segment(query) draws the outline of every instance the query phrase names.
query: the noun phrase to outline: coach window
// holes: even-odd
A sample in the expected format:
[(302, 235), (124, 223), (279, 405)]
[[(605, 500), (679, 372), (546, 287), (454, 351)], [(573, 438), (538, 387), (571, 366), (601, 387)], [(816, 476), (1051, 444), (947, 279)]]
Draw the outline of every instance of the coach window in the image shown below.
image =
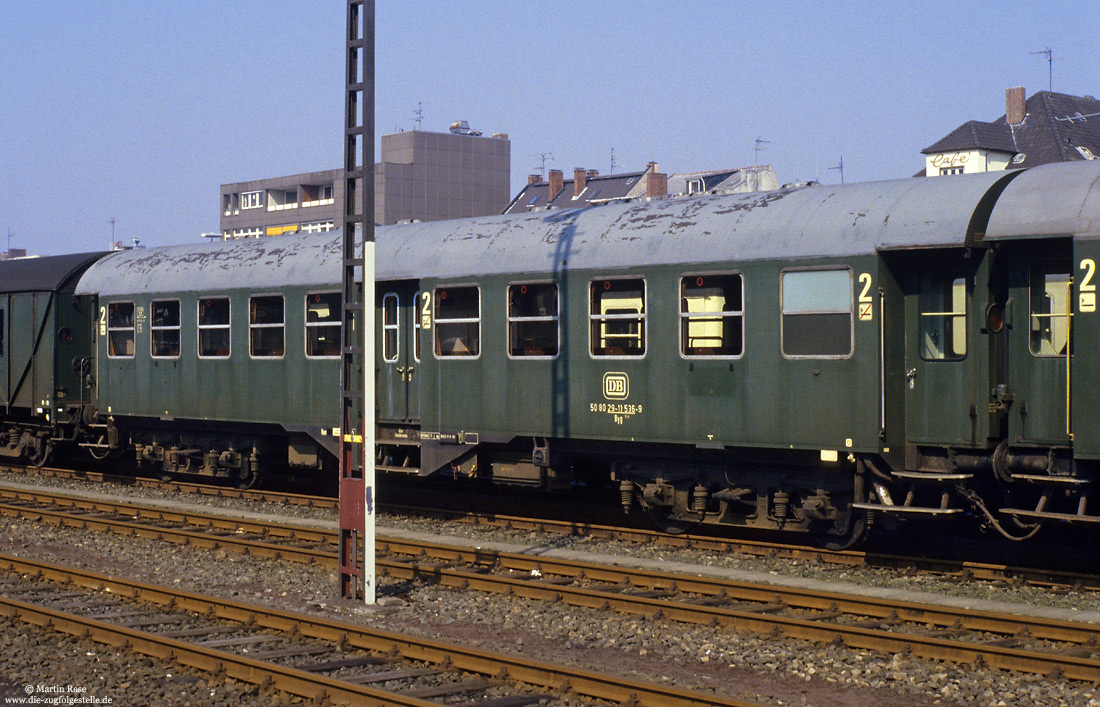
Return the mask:
[(397, 293), (388, 293), (383, 296), (382, 308), (383, 318), (382, 326), (383, 332), (383, 361), (391, 363), (397, 361), (399, 356), (399, 299)]
[(175, 358), (180, 356), (180, 302), (176, 300), (152, 301), (151, 306), (152, 317), (150, 324), (151, 357), (156, 358)]
[(1038, 263), (1031, 268), (1030, 279), (1030, 337), (1030, 352), (1036, 357), (1057, 356), (1066, 356), (1068, 348), (1072, 354), (1072, 343), (1070, 333), (1070, 310), (1072, 281), (1068, 270), (1053, 263)]
[(686, 357), (739, 357), (743, 352), (743, 289), (742, 274), (708, 274), (684, 276), (680, 281), (680, 330), (681, 354)]
[(205, 298), (198, 301), (198, 324), (199, 346), (198, 354), (200, 358), (228, 358), (231, 352), (230, 319), (230, 298)]
[(795, 358), (837, 358), (851, 356), (853, 349), (853, 304), (851, 271), (846, 269), (788, 271), (781, 274), (781, 319), (782, 351), (785, 356)]
[(959, 360), (964, 359), (967, 351), (967, 289), (966, 280), (959, 272), (926, 270), (920, 273), (919, 286), (919, 305), (920, 327), (919, 344), (921, 357), (926, 360)]
[(513, 357), (552, 357), (557, 355), (559, 344), (558, 287), (552, 283), (534, 283), (530, 284), (513, 284), (508, 287), (507, 317), (508, 327), (509, 355)]
[(420, 362), (420, 351), (422, 331), (422, 325), (420, 309), (421, 297), (422, 293), (418, 291), (414, 294), (412, 311), (414, 340), (413, 341), (413, 357), (416, 362)]
[(107, 311), (108, 356), (112, 358), (133, 358), (135, 351), (135, 329), (134, 318), (135, 306), (133, 302), (109, 303)]
[(305, 324), (306, 344), (306, 355), (310, 358), (339, 358), (341, 326), (340, 311), (341, 297), (339, 292), (306, 294), (305, 302), (306, 320)]
[(284, 325), (285, 321), (284, 300), (282, 295), (250, 296), (250, 355), (259, 358), (275, 358), (284, 356)]
[(435, 326), (435, 354), (440, 357), (474, 357), (480, 354), (480, 292), (477, 286), (437, 287), (434, 294)]
[(596, 356), (639, 357), (645, 354), (646, 338), (645, 281), (639, 278), (598, 280), (590, 283), (590, 337), (591, 355)]

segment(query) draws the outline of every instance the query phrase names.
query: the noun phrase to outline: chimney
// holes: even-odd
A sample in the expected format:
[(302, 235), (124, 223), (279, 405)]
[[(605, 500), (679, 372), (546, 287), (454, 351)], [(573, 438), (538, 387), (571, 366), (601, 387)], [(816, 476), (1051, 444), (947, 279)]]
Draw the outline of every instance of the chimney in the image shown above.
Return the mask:
[(1006, 89), (1006, 123), (1010, 125), (1017, 125), (1023, 122), (1026, 116), (1025, 91), (1025, 87), (1014, 87)]
[(528, 176), (528, 180), (527, 184), (530, 185), (537, 184), (542, 182), (542, 178), (540, 174), (531, 174)]
[(551, 169), (549, 172), (549, 184), (548, 203), (553, 201), (563, 189), (563, 174), (561, 170)]
[(574, 198), (578, 197), (584, 190), (586, 186), (586, 170), (582, 168), (575, 168), (574, 173)]
[(589, 169), (586, 173), (587, 179), (590, 180), (595, 178), (599, 176), (599, 171), (595, 169)]
[(652, 161), (647, 163), (646, 172), (658, 172), (660, 168), (658, 163)]
[(656, 163), (649, 163), (652, 169), (648, 169), (646, 188), (646, 197), (661, 197), (668, 195), (667, 175), (655, 171), (657, 167)]

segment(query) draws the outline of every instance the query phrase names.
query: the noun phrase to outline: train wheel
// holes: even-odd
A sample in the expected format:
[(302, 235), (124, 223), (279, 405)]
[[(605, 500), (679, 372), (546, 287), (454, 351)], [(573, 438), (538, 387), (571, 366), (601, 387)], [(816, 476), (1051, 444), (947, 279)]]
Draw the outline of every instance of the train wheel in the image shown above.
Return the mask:
[(255, 485), (258, 479), (258, 475), (253, 471), (249, 470), (245, 467), (242, 467), (235, 481), (237, 487), (243, 490), (251, 488)]
[(36, 444), (27, 449), (26, 456), (29, 463), (36, 467), (41, 468), (49, 464), (53, 456), (53, 445), (46, 441), (39, 440)]
[(871, 525), (868, 511), (850, 510), (846, 532), (840, 533), (834, 531), (836, 530), (815, 532), (812, 536), (815, 543), (825, 549), (836, 551), (858, 548), (867, 538)]

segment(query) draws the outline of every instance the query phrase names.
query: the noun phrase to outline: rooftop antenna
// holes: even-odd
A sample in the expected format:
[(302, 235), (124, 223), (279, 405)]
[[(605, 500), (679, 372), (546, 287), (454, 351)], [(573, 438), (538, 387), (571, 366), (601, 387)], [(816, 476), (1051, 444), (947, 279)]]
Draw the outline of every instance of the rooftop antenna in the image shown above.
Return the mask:
[(1043, 50), (1029, 53), (1035, 55), (1041, 54), (1046, 55), (1048, 62), (1048, 92), (1052, 92), (1052, 49), (1048, 47)]
[(535, 156), (540, 158), (540, 174), (544, 179), (546, 175), (545, 173), (547, 161), (553, 161), (553, 154), (548, 152), (546, 153), (540, 153)]
[(418, 102), (418, 108), (414, 112), (415, 120), (417, 127), (417, 131), (421, 130), (422, 120), (423, 117), (422, 102)]
[(761, 149), (768, 149), (766, 148), (762, 148), (762, 145), (770, 144), (770, 141), (762, 139), (762, 137), (757, 137), (754, 142), (754, 165), (759, 164), (758, 156)]
[(107, 220), (111, 225), (111, 238), (109, 248), (109, 250), (114, 250), (116, 241), (115, 240), (115, 224), (116, 220), (115, 217), (111, 217)]
[(610, 167), (610, 174), (613, 175), (614, 173), (614, 169), (616, 168), (617, 164), (615, 160), (615, 152), (614, 147), (611, 148)]
[(841, 155), (838, 165), (827, 168), (833, 170), (839, 170), (842, 185), (844, 182), (844, 173), (843, 156)]
[(11, 241), (14, 234), (10, 228), (7, 229), (7, 249), (6, 253), (7, 257), (11, 258)]

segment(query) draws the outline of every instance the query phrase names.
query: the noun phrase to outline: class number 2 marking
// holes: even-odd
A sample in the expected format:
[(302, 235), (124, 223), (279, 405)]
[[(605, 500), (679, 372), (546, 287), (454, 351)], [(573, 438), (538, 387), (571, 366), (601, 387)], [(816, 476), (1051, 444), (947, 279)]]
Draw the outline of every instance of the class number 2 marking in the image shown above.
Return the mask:
[(858, 280), (862, 285), (862, 289), (859, 294), (857, 304), (859, 321), (871, 321), (873, 318), (873, 299), (871, 295), (872, 281), (872, 277), (870, 273), (862, 273), (858, 276)]
[(1080, 268), (1085, 273), (1081, 281), (1079, 288), (1079, 311), (1083, 313), (1088, 313), (1095, 312), (1097, 303), (1096, 286), (1092, 281), (1096, 272), (1096, 262), (1092, 259), (1081, 259)]
[(431, 312), (430, 308), (431, 302), (431, 293), (427, 291), (420, 292), (421, 306), (421, 328), (426, 329), (431, 326)]

